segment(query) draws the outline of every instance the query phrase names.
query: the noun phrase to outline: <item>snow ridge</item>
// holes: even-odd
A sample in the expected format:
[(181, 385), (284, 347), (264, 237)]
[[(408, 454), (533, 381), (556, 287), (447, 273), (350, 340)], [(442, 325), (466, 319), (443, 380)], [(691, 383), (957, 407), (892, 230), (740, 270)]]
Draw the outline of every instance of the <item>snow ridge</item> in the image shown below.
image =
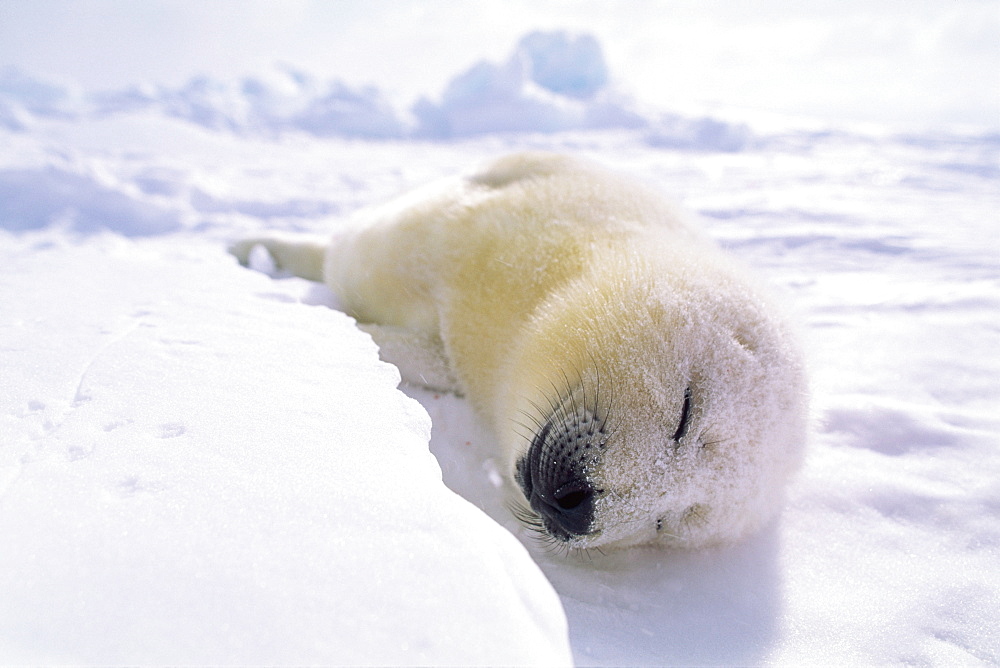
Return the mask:
[(13, 69), (0, 73), (0, 127), (22, 132), (31, 126), (33, 118), (76, 119), (154, 112), (184, 120), (209, 129), (248, 135), (276, 136), (294, 131), (320, 137), (345, 137), (382, 140), (403, 138), (444, 139), (495, 133), (551, 133), (576, 130), (623, 129), (648, 131), (652, 146), (725, 151), (741, 150), (749, 141), (749, 130), (741, 124), (731, 126), (722, 120), (665, 115), (645, 110), (616, 86), (598, 41), (591, 35), (576, 35), (563, 31), (535, 31), (522, 37), (504, 63), (480, 62), (455, 76), (438, 96), (422, 96), (408, 109), (400, 110), (375, 86), (353, 86), (340, 80), (323, 81), (282, 63), (266, 74), (225, 82), (198, 75), (176, 89), (146, 84), (83, 94)]

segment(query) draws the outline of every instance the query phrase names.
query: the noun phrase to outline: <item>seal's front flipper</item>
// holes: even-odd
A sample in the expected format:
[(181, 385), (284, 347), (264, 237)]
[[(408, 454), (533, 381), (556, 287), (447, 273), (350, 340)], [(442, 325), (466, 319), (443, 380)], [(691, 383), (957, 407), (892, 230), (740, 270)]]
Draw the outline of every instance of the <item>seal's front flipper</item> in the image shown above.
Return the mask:
[(318, 282), (323, 281), (323, 267), (326, 249), (328, 243), (325, 238), (309, 237), (296, 237), (290, 236), (273, 236), (244, 239), (230, 246), (229, 251), (244, 266), (250, 266), (254, 248), (261, 246), (270, 254), (276, 270), (288, 272), (299, 277)]
[(448, 363), (443, 344), (439, 336), (418, 333), (402, 328), (368, 323), (358, 324), (359, 328), (368, 333), (379, 347), (381, 360), (397, 366), (403, 381), (437, 391), (461, 394), (459, 385)]

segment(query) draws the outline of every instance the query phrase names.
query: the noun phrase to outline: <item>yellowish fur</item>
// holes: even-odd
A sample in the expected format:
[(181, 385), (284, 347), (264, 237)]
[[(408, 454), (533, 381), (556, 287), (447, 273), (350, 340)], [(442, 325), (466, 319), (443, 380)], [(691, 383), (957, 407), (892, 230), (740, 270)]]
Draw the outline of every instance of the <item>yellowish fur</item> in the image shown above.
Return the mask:
[[(581, 160), (530, 152), (502, 158), (470, 176), (438, 183), (371, 213), (364, 224), (336, 236), (321, 253), (316, 244), (253, 238), (233, 247), (244, 263), (253, 245), (265, 244), (280, 266), (314, 268), (322, 256), (322, 277), (352, 315), (365, 324), (411, 381), (463, 393), (494, 430), (500, 457), (512, 479), (530, 441), (518, 424), (540, 431), (553, 414), (590, 407), (605, 418), (612, 434), (605, 450), (585, 469), (597, 492), (592, 530), (585, 535), (559, 538), (573, 547), (620, 546), (656, 541), (694, 547), (737, 538), (765, 523), (780, 506), (785, 481), (798, 464), (804, 442), (805, 382), (794, 343), (745, 274), (701, 233), (681, 220), (656, 193)], [(686, 391), (690, 396), (690, 427), (678, 428)]]

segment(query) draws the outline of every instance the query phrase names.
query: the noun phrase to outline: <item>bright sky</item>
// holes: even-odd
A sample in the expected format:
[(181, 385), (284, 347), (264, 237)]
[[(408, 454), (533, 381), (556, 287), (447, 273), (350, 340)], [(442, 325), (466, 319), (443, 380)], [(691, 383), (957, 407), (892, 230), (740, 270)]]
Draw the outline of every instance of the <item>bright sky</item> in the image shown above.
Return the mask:
[(111, 88), (144, 81), (177, 85), (198, 72), (224, 78), (262, 71), (280, 61), (325, 78), (338, 78), (350, 83), (375, 83), (401, 100), (439, 92), (447, 80), (479, 59), (504, 59), (520, 35), (534, 29), (562, 28), (595, 34), (603, 46), (612, 71), (640, 100), (667, 107), (743, 107), (848, 120), (868, 120), (909, 124), (973, 123), (1000, 129), (1000, 2), (996, 0), (762, 0), (754, 3), (737, 0), (485, 0), (481, 1), (251, 0), (0, 0), (0, 65), (93, 88)]

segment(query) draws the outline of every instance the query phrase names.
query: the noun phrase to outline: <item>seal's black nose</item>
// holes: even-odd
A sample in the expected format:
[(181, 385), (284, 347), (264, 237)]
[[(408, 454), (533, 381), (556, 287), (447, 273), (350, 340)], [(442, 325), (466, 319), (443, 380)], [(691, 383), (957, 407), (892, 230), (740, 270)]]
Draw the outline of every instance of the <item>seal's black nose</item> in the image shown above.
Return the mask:
[(526, 454), (518, 461), (516, 477), (531, 507), (540, 517), (546, 531), (555, 538), (564, 541), (593, 532), (595, 502), (598, 492), (587, 478), (587, 467), (591, 460), (584, 456), (585, 449), (573, 446), (573, 439), (567, 439), (565, 433), (554, 433), (548, 424), (536, 436)]
[(567, 539), (573, 536), (581, 536), (590, 533), (594, 512), (594, 489), (584, 480), (575, 480), (561, 486), (557, 489), (553, 490), (544, 485), (534, 487), (532, 496), (529, 500), (532, 508), (543, 517), (547, 528), (551, 534), (558, 538)]

